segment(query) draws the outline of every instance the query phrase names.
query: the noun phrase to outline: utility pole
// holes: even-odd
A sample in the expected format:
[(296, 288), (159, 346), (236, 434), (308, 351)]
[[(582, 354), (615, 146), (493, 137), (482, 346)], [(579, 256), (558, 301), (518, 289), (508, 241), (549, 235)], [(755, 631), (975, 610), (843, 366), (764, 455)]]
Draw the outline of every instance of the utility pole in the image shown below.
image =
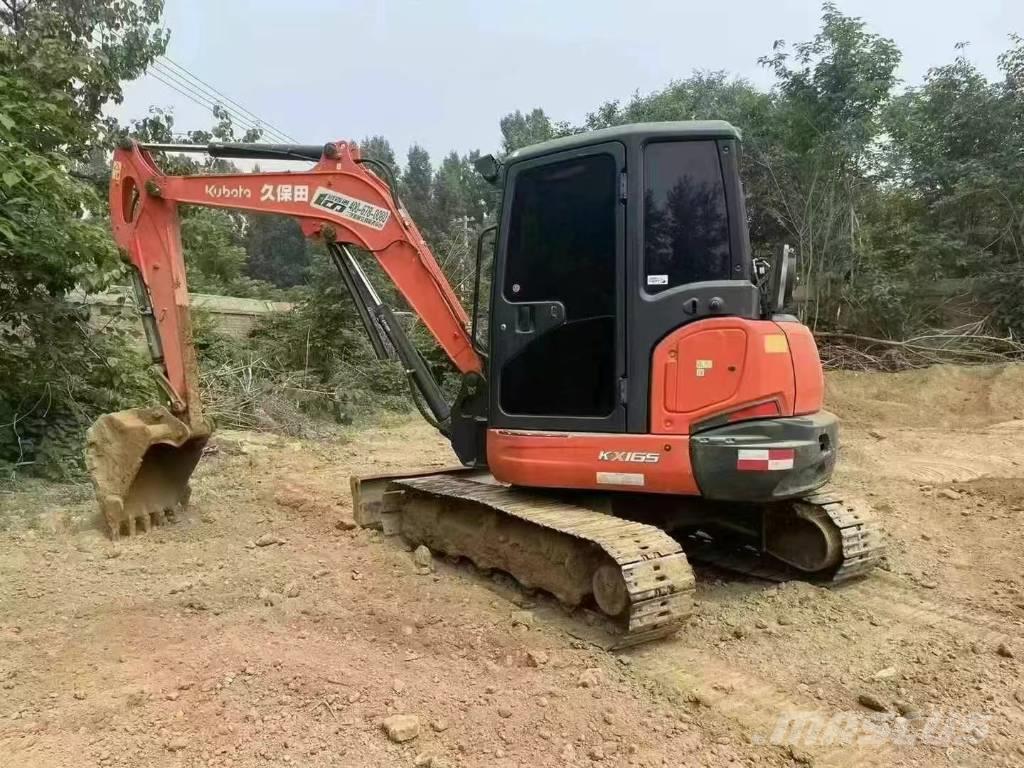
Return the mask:
[(473, 221), (472, 217), (465, 215), (456, 219), (456, 221), (462, 223), (463, 244), (464, 248), (469, 249), (469, 225), (471, 221)]

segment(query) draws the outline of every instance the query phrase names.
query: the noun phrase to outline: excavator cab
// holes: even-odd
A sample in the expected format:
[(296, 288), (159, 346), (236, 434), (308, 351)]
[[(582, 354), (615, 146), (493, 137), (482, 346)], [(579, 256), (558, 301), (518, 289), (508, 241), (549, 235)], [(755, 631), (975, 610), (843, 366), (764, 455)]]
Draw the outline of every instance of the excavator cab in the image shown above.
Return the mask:
[(732, 316), (756, 319), (761, 315), (757, 292), (751, 280), (751, 262), (738, 168), (739, 131), (723, 122), (634, 124), (567, 137), (518, 151), (508, 159), (491, 306), (492, 427), (515, 429), (546, 429), (601, 433), (648, 432), (651, 352), (657, 341), (680, 326), (706, 318)]
[[(637, 490), (724, 499), (789, 498), (814, 490), (828, 480), (835, 462), (836, 418), (822, 411), (823, 379), (813, 337), (793, 316), (780, 314), (791, 298), (795, 270), (790, 249), (760, 276), (752, 260), (739, 169), (740, 133), (722, 120), (633, 124), (573, 135), (518, 150), (505, 158), (501, 174), (485, 168), (486, 176), (502, 179), (503, 189), (489, 304), (487, 394), (459, 400), (454, 407), (453, 445), (465, 463), (486, 464), (499, 480), (519, 485), (587, 489)], [(768, 475), (747, 475), (734, 447), (742, 442), (751, 457), (777, 452), (781, 463)], [(458, 422), (468, 413), (476, 433)], [(772, 417), (770, 437), (764, 419)]]

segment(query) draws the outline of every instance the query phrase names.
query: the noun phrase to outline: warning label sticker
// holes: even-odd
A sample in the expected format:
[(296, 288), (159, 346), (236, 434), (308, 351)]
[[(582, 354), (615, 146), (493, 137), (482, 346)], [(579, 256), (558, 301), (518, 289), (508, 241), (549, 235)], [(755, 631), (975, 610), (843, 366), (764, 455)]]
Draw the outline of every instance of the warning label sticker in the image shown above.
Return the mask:
[(389, 210), (361, 200), (356, 199), (320, 186), (316, 191), (310, 204), (312, 207), (321, 209), (372, 228), (376, 230), (382, 230), (389, 220), (391, 214)]
[(647, 285), (651, 286), (658, 285), (668, 285), (668, 275), (662, 274), (651, 274), (647, 276)]

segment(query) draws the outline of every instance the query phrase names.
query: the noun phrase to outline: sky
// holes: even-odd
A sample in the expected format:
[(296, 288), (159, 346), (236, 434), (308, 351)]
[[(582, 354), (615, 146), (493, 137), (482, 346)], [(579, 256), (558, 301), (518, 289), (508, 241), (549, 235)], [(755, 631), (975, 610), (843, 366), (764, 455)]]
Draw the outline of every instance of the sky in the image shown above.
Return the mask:
[[(794, 0), (627, 0), (166, 0), (164, 25), (172, 31), (166, 56), (270, 125), (302, 143), (320, 144), (326, 141), (380, 134), (388, 138), (402, 161), (410, 143), (425, 146), (436, 162), (451, 149), (497, 151), (500, 143), (499, 119), (509, 112), (542, 107), (552, 119), (578, 122), (601, 103), (655, 90), (698, 69), (725, 70), (768, 88), (772, 79), (756, 62), (779, 38), (793, 43), (811, 39), (820, 26), (820, 3)], [(1009, 46), (1009, 33), (1024, 34), (1024, 0), (837, 0), (842, 12), (865, 19), (871, 31), (893, 38), (904, 54), (900, 75), (905, 83), (918, 84), (929, 67), (951, 61), (956, 42), (969, 41), (967, 55), (989, 76), (997, 74), (996, 57)], [(208, 129), (214, 122), (208, 106), (203, 108), (149, 74), (126, 86), (124, 103), (110, 109), (121, 120), (144, 116), (151, 105), (173, 109), (176, 130)]]

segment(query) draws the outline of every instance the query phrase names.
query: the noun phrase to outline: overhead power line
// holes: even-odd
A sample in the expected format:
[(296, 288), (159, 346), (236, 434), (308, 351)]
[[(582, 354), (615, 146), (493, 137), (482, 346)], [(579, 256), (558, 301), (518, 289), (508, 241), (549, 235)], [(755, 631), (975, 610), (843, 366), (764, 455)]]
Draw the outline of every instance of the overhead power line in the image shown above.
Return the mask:
[(231, 120), (232, 124), (245, 130), (253, 128), (259, 129), (269, 141), (284, 142), (288, 140), (281, 134), (277, 133), (257, 118), (253, 118), (239, 113), (231, 107), (226, 105), (219, 97), (195, 85), (194, 83), (158, 61), (154, 61), (149, 72), (154, 74), (158, 73), (165, 80), (169, 80), (192, 96), (194, 100), (213, 111), (215, 107), (223, 111)]
[(286, 143), (290, 141), (297, 143), (268, 126), (257, 118), (251, 118), (239, 114), (227, 106), (221, 103), (219, 99), (205, 91), (199, 89), (189, 81), (172, 70), (162, 66), (159, 62), (154, 62), (148, 74), (198, 105), (211, 110), (216, 106), (220, 106), (231, 119), (232, 123), (244, 130), (255, 128), (261, 130), (270, 140)]
[(247, 116), (284, 140), (298, 144), (298, 140), (262, 119), (233, 99), (203, 80), (183, 66), (166, 56), (161, 56), (161, 63), (165, 62), (197, 83), (206, 90), (221, 98), (228, 104), (233, 105), (240, 114)]
[[(160, 82), (199, 106), (212, 111), (214, 106), (220, 106), (231, 119), (233, 124), (245, 130), (255, 128), (272, 141), (286, 143), (298, 143), (298, 140), (259, 117), (259, 116), (196, 75), (187, 68), (165, 56), (160, 56), (152, 62), (152, 67), (146, 72)], [(123, 43), (124, 39), (112, 32), (113, 37)]]
[[(150, 69), (147, 74), (204, 109), (211, 110), (215, 105), (201, 97), (196, 92), (181, 85), (175, 81), (162, 76), (159, 70), (154, 69)], [(232, 113), (228, 113), (231, 118), (233, 124), (245, 130), (254, 127), (247, 122), (239, 120), (237, 116)]]

